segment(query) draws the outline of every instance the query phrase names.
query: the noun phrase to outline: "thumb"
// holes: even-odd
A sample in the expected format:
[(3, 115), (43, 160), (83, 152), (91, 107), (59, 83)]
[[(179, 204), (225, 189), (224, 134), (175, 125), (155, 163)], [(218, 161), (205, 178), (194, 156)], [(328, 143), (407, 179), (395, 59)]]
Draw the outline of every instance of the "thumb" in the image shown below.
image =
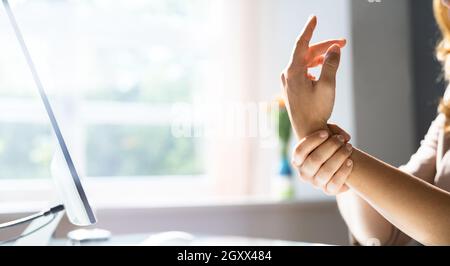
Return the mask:
[(339, 66), (340, 60), (341, 51), (339, 46), (335, 44), (335, 45), (331, 46), (328, 50), (325, 57), (325, 61), (322, 68), (321, 75), (318, 82), (322, 84), (321, 85), (329, 87), (334, 89), (336, 85), (336, 74)]
[(328, 124), (328, 127), (330, 131), (334, 134), (338, 134), (344, 136), (346, 142), (350, 141), (351, 140), (351, 136), (343, 129), (337, 125), (335, 124)]

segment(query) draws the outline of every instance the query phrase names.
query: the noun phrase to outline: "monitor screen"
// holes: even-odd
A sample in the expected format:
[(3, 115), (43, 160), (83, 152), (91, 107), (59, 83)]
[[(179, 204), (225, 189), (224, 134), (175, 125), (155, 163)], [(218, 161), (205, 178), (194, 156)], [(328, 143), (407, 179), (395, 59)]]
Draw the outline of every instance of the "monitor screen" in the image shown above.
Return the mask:
[(58, 193), (64, 205), (70, 221), (74, 224), (82, 226), (89, 225), (95, 223), (96, 219), (83, 188), (82, 183), (71, 156), (48, 98), (33, 61), (14, 15), (7, 0), (2, 0), (10, 22), (30, 70), (49, 119), (58, 144), (57, 149), (51, 167), (51, 173), (57, 187)]

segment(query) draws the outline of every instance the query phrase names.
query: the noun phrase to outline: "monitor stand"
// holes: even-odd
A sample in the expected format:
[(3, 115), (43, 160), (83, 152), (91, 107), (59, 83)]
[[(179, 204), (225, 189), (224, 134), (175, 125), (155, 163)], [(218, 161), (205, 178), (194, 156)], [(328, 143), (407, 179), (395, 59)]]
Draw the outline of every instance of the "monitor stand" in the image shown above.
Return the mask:
[(44, 246), (48, 245), (55, 231), (65, 212), (65, 210), (53, 215), (55, 215), (54, 220), (52, 215), (42, 217), (31, 222), (22, 234), (26, 234), (31, 232), (44, 225), (44, 227), (33, 233), (27, 236), (21, 238), (15, 241), (13, 245), (16, 246)]

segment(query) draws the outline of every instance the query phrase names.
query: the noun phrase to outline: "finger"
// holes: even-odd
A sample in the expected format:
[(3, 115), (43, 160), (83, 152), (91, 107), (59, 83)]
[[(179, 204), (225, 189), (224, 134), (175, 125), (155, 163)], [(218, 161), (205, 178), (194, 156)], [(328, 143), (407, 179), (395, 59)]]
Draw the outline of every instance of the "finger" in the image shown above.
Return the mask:
[(347, 142), (351, 140), (351, 137), (349, 133), (348, 133), (343, 129), (337, 125), (335, 124), (328, 124), (328, 128), (330, 129), (333, 134), (342, 135), (343, 135)]
[(308, 175), (305, 173), (301, 171), (301, 169), (298, 170), (300, 180), (304, 183), (312, 184), (311, 183), (311, 182), (313, 179), (313, 177)]
[(325, 162), (319, 170), (314, 178), (313, 183), (319, 187), (326, 190), (326, 186), (333, 176), (340, 168), (341, 166), (345, 164), (346, 160), (350, 157), (353, 148), (351, 144), (347, 144), (342, 147), (334, 154), (333, 154), (331, 158)]
[(349, 191), (350, 188), (349, 188), (345, 183), (337, 193), (336, 195), (344, 193), (348, 191)]
[(317, 17), (315, 16), (311, 16), (308, 21), (299, 37), (298, 37), (296, 45), (293, 52), (291, 63), (291, 65), (294, 65), (303, 69), (306, 69), (306, 63), (305, 65), (306, 56), (308, 52), (309, 48), (309, 44), (312, 38), (314, 30), (317, 24)]
[(327, 185), (326, 190), (331, 194), (337, 194), (342, 193), (348, 190), (349, 188), (345, 185), (346, 181), (351, 173), (353, 169), (353, 161), (349, 158), (342, 167), (336, 173)]
[(337, 45), (341, 48), (345, 47), (346, 43), (346, 40), (344, 39), (339, 39), (337, 40), (329, 40), (315, 44), (309, 47), (308, 59), (309, 58), (315, 58), (322, 55), (326, 53), (331, 46), (336, 44)]
[(336, 80), (336, 74), (339, 66), (340, 60), (340, 53), (341, 55), (340, 49), (338, 45), (333, 45), (333, 46), (329, 48), (325, 57), (325, 61), (323, 65), (321, 75), (319, 79), (319, 83), (326, 87), (334, 89), (335, 88)]
[(324, 55), (320, 55), (322, 56), (319, 56), (311, 60), (308, 60), (307, 67), (309, 68), (313, 68), (323, 64), (325, 60), (325, 56)]
[(313, 75), (309, 73), (307, 73), (308, 80), (309, 79), (313, 81), (316, 81), (316, 77)]
[(342, 135), (338, 135), (330, 138), (324, 143), (315, 149), (313, 152), (309, 154), (300, 168), (302, 172), (309, 176), (314, 177), (322, 165), (338, 150), (344, 145), (345, 139)]
[(285, 74), (283, 71), (281, 74), (281, 79), (283, 87), (286, 87), (286, 81)]
[(294, 166), (299, 167), (301, 166), (308, 155), (320, 145), (326, 141), (329, 135), (330, 134), (326, 131), (319, 131), (307, 137), (300, 141), (300, 142), (294, 150), (293, 158), (293, 162)]

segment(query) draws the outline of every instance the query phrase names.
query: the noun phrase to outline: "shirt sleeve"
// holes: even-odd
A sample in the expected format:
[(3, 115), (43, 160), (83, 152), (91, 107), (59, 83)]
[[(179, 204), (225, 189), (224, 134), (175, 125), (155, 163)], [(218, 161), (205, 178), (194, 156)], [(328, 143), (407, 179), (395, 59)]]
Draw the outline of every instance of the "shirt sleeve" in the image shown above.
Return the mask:
[(445, 115), (439, 115), (432, 123), (427, 133), (424, 138), (421, 142), (420, 146), (416, 153), (412, 155), (408, 163), (404, 165), (399, 167), (399, 169), (405, 172), (431, 183), (433, 182), (435, 177), (436, 171), (436, 161), (438, 145), (439, 133), (445, 122)]

